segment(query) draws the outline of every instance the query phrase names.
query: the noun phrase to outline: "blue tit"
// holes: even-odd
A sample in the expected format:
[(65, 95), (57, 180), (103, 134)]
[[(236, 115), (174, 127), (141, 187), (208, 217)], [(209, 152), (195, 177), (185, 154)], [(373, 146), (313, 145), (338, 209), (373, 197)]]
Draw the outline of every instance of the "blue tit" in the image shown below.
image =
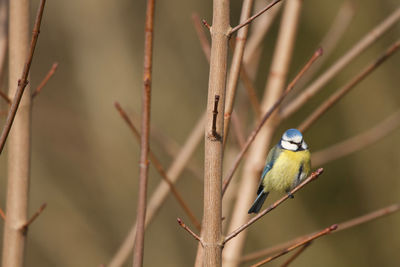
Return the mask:
[(266, 164), (262, 173), (260, 183), (257, 192), (257, 197), (248, 213), (258, 213), (271, 190), (288, 193), (291, 198), (294, 198), (290, 193), (290, 191), (308, 176), (311, 167), (310, 154), (307, 144), (304, 141), (301, 132), (296, 129), (288, 129), (283, 135), (279, 143), (272, 148), (269, 153), (266, 162)]

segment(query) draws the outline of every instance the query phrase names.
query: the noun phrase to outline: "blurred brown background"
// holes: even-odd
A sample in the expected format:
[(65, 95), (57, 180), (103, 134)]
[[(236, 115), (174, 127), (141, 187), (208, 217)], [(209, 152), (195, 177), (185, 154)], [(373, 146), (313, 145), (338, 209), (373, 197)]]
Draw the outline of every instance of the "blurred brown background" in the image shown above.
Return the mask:
[[(57, 72), (33, 104), (32, 171), (30, 197), (30, 214), (34, 213), (43, 202), (47, 202), (48, 207), (29, 230), (26, 266), (98, 266), (109, 261), (125, 237), (135, 218), (139, 147), (128, 128), (114, 108), (113, 102), (118, 100), (130, 115), (140, 113), (145, 1), (48, 1), (31, 73), (31, 85), (38, 85), (55, 60), (60, 63)], [(293, 201), (286, 203), (250, 229), (245, 251), (251, 252), (400, 201), (400, 131), (399, 128), (379, 142), (361, 151), (325, 165), (326, 172), (320, 179), (300, 192)], [(156, 10), (152, 105), (152, 123), (164, 133), (182, 144), (205, 107), (208, 78), (208, 64), (203, 55), (192, 24), (191, 15), (194, 11), (211, 23), (212, 1), (156, 1)], [(313, 152), (371, 128), (400, 107), (399, 73), (400, 55), (395, 55), (362, 83), (310, 129), (305, 137)], [(295, 266), (400, 266), (400, 214), (395, 215), (320, 239), (295, 262)], [(146, 232), (145, 251), (145, 266), (190, 266), (194, 260), (197, 245), (188, 234), (177, 226), (176, 217), (186, 217), (173, 198), (169, 197), (161, 211)], [(318, 45), (330, 25), (343, 1), (326, 1), (310, 0), (304, 2), (289, 79), (293, 77)], [(295, 127), (324, 99), (356, 74), (399, 37), (400, 28), (398, 24), (348, 66), (314, 98), (281, 127), (276, 135), (275, 141), (287, 127)], [(354, 0), (355, 16), (343, 38), (324, 66), (328, 66), (396, 8), (399, 1)], [(199, 218), (202, 213), (202, 183), (189, 172), (184, 172), (177, 186)], [(265, 47), (255, 85), (260, 98), (263, 91), (278, 30), (280, 15), (264, 41)], [(0, 207), (5, 208), (6, 153), (0, 157)], [(241, 1), (231, 1), (231, 24), (236, 25), (239, 19)], [(152, 146), (167, 167), (172, 160), (155, 141)], [(160, 180), (159, 174), (150, 167), (149, 195)], [(202, 144), (193, 161), (202, 168)], [(32, 22), (38, 5), (36, 0), (32, 2)], [(280, 260), (269, 265), (279, 266)], [(3, 111), (6, 107), (2, 101), (0, 106)], [(4, 115), (0, 120), (2, 126), (5, 119)], [(271, 200), (279, 195), (273, 194)]]

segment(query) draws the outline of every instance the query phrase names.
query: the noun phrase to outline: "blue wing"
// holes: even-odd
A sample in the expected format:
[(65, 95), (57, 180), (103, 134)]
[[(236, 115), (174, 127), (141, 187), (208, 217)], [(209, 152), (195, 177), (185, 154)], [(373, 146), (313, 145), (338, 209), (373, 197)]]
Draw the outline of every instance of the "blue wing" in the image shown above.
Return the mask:
[(267, 157), (266, 164), (262, 173), (259, 185), (257, 192), (257, 195), (261, 193), (262, 192), (264, 188), (263, 183), (263, 181), (266, 175), (272, 168), (274, 164), (280, 153), (279, 146), (280, 145), (275, 145), (270, 151)]

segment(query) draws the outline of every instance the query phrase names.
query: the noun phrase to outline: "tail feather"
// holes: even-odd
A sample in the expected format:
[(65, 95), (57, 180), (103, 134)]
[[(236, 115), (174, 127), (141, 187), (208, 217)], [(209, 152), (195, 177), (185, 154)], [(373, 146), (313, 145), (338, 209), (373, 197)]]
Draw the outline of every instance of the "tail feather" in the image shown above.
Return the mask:
[(260, 210), (269, 193), (270, 192), (266, 192), (262, 191), (257, 197), (253, 204), (249, 210), (248, 212), (249, 214), (254, 213), (258, 213)]

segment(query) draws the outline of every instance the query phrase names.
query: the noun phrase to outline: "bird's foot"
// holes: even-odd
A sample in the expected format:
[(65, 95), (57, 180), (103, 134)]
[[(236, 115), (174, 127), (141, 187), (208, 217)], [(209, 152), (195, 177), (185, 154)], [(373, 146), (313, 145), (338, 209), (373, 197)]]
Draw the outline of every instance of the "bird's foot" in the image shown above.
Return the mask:
[(294, 195), (290, 193), (292, 192), (288, 191), (286, 192), (289, 198), (294, 199)]

